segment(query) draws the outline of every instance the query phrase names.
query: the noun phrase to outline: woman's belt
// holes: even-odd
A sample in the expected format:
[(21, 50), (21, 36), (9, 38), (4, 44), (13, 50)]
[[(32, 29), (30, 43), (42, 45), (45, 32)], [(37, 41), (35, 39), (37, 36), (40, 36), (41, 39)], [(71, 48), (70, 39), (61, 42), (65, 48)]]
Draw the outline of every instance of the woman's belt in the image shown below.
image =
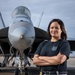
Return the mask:
[(40, 75), (58, 75), (58, 74), (60, 75), (65, 74), (63, 75), (67, 75), (67, 72), (65, 71), (60, 72), (56, 71), (42, 71), (41, 70)]
[(57, 72), (55, 71), (42, 71), (41, 70), (40, 75), (57, 75)]

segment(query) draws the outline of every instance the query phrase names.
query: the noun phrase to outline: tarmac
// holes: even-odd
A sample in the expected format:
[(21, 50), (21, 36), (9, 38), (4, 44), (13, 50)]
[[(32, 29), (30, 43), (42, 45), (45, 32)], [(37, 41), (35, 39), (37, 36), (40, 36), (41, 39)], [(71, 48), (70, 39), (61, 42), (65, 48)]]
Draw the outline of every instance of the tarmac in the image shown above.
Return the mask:
[(75, 57), (72, 57), (68, 59), (67, 64), (68, 67), (75, 67)]
[[(75, 57), (71, 58), (69, 58), (67, 64), (68, 67), (74, 67), (75, 69)], [(8, 66), (3, 68), (1, 66), (0, 69), (15, 69), (15, 67), (12, 67), (11, 64), (13, 60), (8, 64), (10, 65), (6, 65)], [(0, 75), (15, 75), (15, 73), (13, 72), (0, 72)], [(30, 61), (31, 65), (30, 67), (35, 67), (35, 66), (29, 58), (29, 63)], [(0, 57), (0, 62), (2, 62), (4, 58), (2, 57)]]

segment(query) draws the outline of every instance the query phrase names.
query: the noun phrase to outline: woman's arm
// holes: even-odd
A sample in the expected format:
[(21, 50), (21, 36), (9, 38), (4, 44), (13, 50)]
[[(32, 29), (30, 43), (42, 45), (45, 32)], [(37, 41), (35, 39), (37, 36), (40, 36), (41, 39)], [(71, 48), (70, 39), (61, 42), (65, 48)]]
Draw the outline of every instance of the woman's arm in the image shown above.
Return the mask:
[(50, 56), (40, 56), (36, 54), (35, 56), (34, 54), (33, 63), (39, 66), (54, 65), (62, 64), (67, 58), (66, 56), (61, 54), (60, 52), (58, 55), (49, 57)]
[(60, 53), (58, 55), (49, 57), (50, 56), (39, 56), (39, 59), (46, 61), (49, 63), (51, 64), (49, 65), (56, 65), (61, 64), (68, 58), (66, 56)]
[(40, 66), (50, 65), (51, 64), (46, 61), (41, 59), (39, 59), (39, 55), (37, 54), (35, 54), (33, 58), (33, 64)]

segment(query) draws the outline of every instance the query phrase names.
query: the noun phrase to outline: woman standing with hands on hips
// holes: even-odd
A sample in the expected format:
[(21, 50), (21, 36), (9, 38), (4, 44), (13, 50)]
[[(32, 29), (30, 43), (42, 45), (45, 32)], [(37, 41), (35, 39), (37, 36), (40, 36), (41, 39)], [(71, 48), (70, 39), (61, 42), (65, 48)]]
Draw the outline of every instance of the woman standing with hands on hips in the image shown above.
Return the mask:
[(70, 50), (70, 46), (67, 40), (66, 41), (67, 37), (67, 36), (64, 24), (62, 21), (63, 20), (57, 19), (53, 19), (49, 24), (48, 28), (48, 32), (50, 39), (48, 41), (44, 41), (41, 43), (40, 44), (37, 49), (35, 53), (33, 58), (33, 62), (35, 65), (40, 66), (41, 70), (40, 71), (42, 72), (39, 72), (43, 75), (67, 75), (67, 59), (69, 59)]

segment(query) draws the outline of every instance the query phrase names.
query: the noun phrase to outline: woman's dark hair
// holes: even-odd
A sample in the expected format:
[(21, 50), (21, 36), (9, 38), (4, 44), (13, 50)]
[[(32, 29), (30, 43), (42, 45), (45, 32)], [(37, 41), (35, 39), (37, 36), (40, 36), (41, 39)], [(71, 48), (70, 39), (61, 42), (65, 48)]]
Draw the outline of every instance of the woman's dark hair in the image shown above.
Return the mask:
[(47, 29), (50, 39), (51, 39), (50, 31), (50, 27), (53, 22), (57, 22), (59, 24), (62, 31), (61, 36), (62, 39), (65, 40), (67, 39), (67, 36), (64, 24), (62, 21), (63, 20), (58, 19), (55, 19), (51, 20), (48, 26), (48, 29)]

